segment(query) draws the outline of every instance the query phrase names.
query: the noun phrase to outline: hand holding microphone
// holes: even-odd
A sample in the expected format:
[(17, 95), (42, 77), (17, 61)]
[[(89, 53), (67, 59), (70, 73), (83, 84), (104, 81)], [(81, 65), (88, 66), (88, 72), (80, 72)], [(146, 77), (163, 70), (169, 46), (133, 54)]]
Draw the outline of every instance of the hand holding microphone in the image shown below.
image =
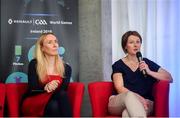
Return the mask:
[(143, 61), (143, 60), (141, 52), (137, 52), (136, 54), (136, 58), (137, 57), (140, 64), (140, 70), (141, 70), (143, 75), (145, 76), (143, 77), (147, 77), (147, 72), (144, 65), (142, 67), (141, 65), (146, 62)]

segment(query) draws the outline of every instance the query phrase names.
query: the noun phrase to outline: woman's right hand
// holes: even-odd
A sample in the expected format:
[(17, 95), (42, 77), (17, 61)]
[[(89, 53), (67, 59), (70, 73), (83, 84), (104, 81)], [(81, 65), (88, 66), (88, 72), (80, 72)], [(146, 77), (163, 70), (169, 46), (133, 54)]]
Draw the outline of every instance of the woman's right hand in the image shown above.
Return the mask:
[(58, 80), (53, 80), (51, 81), (45, 85), (44, 90), (48, 92), (48, 93), (53, 91), (57, 88), (60, 83), (60, 81)]

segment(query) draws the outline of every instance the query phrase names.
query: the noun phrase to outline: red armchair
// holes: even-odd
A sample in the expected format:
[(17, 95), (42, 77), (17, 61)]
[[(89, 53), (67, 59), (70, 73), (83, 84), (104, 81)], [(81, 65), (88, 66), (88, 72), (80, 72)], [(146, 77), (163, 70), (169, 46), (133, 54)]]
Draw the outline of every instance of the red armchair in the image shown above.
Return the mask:
[(0, 83), (0, 117), (3, 117), (4, 111), (5, 95), (5, 85), (2, 83)]
[[(20, 103), (22, 96), (27, 90), (27, 83), (8, 83), (10, 84), (6, 84), (6, 92), (7, 100), (8, 116), (11, 117), (16, 117), (20, 116)], [(68, 96), (70, 97), (70, 101), (72, 106), (73, 112), (73, 116), (76, 117), (80, 117), (81, 108), (82, 100), (84, 92), (84, 84), (79, 82), (73, 82), (69, 84), (68, 91)]]
[[(91, 82), (93, 83), (89, 83), (88, 88), (89, 94), (92, 110), (92, 116), (95, 117), (111, 117), (111, 116), (108, 112), (108, 101), (110, 96), (114, 90), (113, 83), (111, 82)], [(155, 99), (154, 103), (154, 112), (153, 116), (158, 117), (168, 117), (169, 115), (169, 82), (164, 81), (160, 81), (154, 84), (153, 93)]]

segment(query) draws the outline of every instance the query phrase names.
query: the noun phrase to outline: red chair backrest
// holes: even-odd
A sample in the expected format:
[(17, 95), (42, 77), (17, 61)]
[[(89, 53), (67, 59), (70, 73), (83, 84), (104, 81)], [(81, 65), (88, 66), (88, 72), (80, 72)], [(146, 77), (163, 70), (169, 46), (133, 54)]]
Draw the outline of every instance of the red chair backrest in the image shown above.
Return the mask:
[(4, 112), (5, 98), (5, 85), (2, 83), (0, 83), (0, 117), (3, 117)]
[[(100, 81), (102, 82), (97, 82), (89, 83), (88, 87), (90, 99), (92, 107), (92, 110), (93, 116), (100, 117), (106, 116), (108, 113), (108, 106), (107, 108), (109, 98), (112, 93), (114, 89), (113, 84), (112, 82), (104, 82)], [(97, 102), (98, 103), (93, 103), (93, 102)]]
[(13, 117), (18, 117), (20, 114), (20, 104), (22, 97), (25, 93), (27, 91), (28, 85), (27, 83), (9, 83), (7, 84), (6, 85), (6, 90), (7, 102), (8, 112), (8, 116)]

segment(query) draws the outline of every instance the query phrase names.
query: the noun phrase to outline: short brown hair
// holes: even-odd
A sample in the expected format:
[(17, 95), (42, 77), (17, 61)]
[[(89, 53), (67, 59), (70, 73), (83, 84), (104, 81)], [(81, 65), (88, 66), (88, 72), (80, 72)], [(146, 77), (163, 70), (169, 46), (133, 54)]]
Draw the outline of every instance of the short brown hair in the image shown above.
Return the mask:
[(128, 39), (128, 37), (132, 35), (135, 36), (139, 37), (141, 43), (142, 43), (142, 39), (140, 35), (137, 31), (127, 31), (127, 32), (123, 34), (121, 42), (121, 46), (122, 46), (124, 52), (127, 53), (127, 50), (125, 49)]

